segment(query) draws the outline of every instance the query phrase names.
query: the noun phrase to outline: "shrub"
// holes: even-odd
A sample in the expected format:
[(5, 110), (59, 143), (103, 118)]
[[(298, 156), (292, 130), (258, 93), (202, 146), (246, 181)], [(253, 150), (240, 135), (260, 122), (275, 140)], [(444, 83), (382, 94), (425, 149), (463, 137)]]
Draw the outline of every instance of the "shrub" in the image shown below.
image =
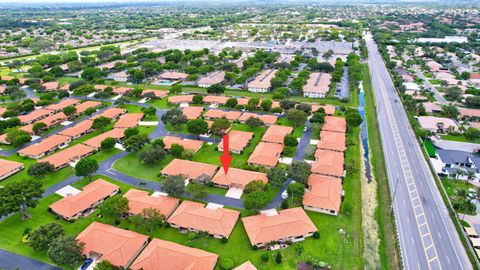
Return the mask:
[(188, 239), (190, 240), (194, 240), (197, 236), (198, 235), (194, 232), (190, 232), (188, 235)]
[(261, 256), (261, 260), (264, 262), (268, 262), (269, 260), (269, 254), (267, 253), (263, 253)]
[(225, 237), (222, 237), (221, 239), (221, 243), (227, 243), (228, 241), (229, 240)]
[(275, 260), (277, 264), (281, 264), (282, 262), (282, 256), (280, 252), (278, 252), (275, 257)]
[(220, 263), (221, 268), (225, 270), (229, 270), (233, 268), (233, 264), (234, 264), (232, 260), (227, 258), (223, 259), (222, 259)]
[(313, 233), (313, 238), (318, 239), (320, 238), (320, 233), (317, 231)]

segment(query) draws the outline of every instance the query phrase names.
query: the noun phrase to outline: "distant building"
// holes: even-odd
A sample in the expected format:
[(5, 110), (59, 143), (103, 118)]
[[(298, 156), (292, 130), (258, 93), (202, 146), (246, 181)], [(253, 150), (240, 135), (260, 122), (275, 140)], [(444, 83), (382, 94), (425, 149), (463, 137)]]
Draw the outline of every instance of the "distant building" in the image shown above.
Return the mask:
[(206, 88), (207, 88), (215, 84), (219, 84), (223, 82), (225, 77), (225, 72), (223, 71), (217, 71), (208, 74), (204, 77), (199, 79), (197, 83), (199, 87)]
[(272, 69), (268, 69), (264, 71), (259, 75), (252, 81), (248, 83), (247, 88), (248, 86), (248, 91), (252, 92), (265, 93), (271, 90), (271, 81), (275, 76), (277, 70)]
[(308, 79), (306, 84), (303, 89), (303, 94), (305, 97), (316, 98), (325, 98), (328, 93), (331, 80), (332, 76), (330, 74), (326, 73), (322, 73), (314, 72), (316, 73), (311, 73), (309, 79)]

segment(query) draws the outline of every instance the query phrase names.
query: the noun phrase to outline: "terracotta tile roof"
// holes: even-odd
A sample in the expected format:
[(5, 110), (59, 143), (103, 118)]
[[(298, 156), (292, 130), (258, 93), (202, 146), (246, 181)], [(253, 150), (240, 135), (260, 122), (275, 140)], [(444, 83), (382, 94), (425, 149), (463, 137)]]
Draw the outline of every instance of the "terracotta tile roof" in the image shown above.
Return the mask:
[(319, 108), (324, 108), (325, 112), (325, 114), (330, 116), (334, 115), (335, 111), (336, 110), (334, 106), (330, 105), (324, 105), (312, 104), (312, 112), (316, 112)]
[(217, 109), (209, 109), (204, 115), (205, 118), (214, 119), (222, 118), (226, 118), (227, 120), (232, 121), (236, 120), (240, 117), (242, 113), (238, 111), (225, 111)]
[(269, 114), (261, 115), (256, 113), (246, 112), (244, 113), (243, 113), (239, 119), (240, 122), (244, 122), (250, 118), (251, 117), (258, 118), (264, 122), (266, 126), (267, 125), (271, 125), (275, 124), (278, 118), (278, 116), (274, 115), (267, 115)]
[(127, 63), (127, 61), (125, 60), (114, 60), (116, 61), (112, 61), (101, 64), (96, 67), (100, 69), (106, 68), (111, 69), (115, 67), (115, 64), (120, 63)]
[(86, 101), (76, 106), (77, 111), (76, 112), (77, 115), (80, 114), (84, 113), (87, 109), (91, 108), (95, 108), (101, 106), (102, 104), (101, 102), (95, 101)]
[(128, 199), (129, 203), (129, 213), (135, 215), (141, 213), (143, 209), (152, 208), (157, 210), (167, 218), (175, 209), (178, 205), (180, 201), (179, 199), (167, 196), (162, 196), (154, 197), (150, 196), (148, 192), (131, 188), (123, 196)]
[(71, 137), (77, 137), (82, 134), (86, 132), (92, 128), (93, 121), (91, 121), (87, 119), (88, 120), (84, 120), (78, 123), (74, 126), (66, 129), (58, 133), (59, 135), (63, 135)]
[[(235, 130), (232, 130), (228, 133), (229, 137), (229, 150), (233, 152), (240, 152), (244, 150), (247, 146), (250, 141), (253, 137), (254, 134), (252, 132), (248, 132)], [(219, 151), (223, 151), (223, 138), (218, 145), (218, 149)]]
[(54, 166), (54, 168), (59, 168), (84, 156), (88, 156), (94, 152), (94, 149), (88, 146), (82, 144), (78, 144), (71, 147), (58, 152), (38, 161), (41, 162), (48, 162)]
[(203, 107), (197, 106), (190, 106), (188, 107), (184, 107), (182, 110), (183, 114), (187, 117), (188, 120), (198, 119), (201, 115), (204, 109)]
[(119, 108), (109, 108), (101, 113), (94, 116), (89, 119), (94, 120), (97, 118), (102, 117), (106, 117), (111, 119), (115, 119), (124, 114), (127, 112), (125, 109)]
[(197, 84), (200, 85), (204, 84), (206, 85), (210, 85), (222, 83), (224, 81), (225, 73), (224, 71), (216, 71), (218, 72), (214, 72), (210, 73), (206, 76), (198, 80)]
[(322, 130), (338, 132), (346, 133), (346, 123), (345, 118), (338, 117), (332, 116), (326, 116), (325, 118), (325, 122), (322, 128)]
[(70, 141), (70, 137), (61, 135), (53, 135), (46, 138), (40, 142), (35, 144), (30, 145), (18, 151), (18, 154), (22, 156), (28, 156), (32, 158), (42, 155), (47, 152), (51, 151), (66, 143)]
[(307, 82), (303, 88), (303, 92), (321, 94), (327, 94), (329, 90), (329, 86), (331, 81), (332, 76), (328, 73), (324, 73), (314, 72), (315, 73), (311, 73)]
[(248, 88), (270, 88), (271, 86), (271, 79), (273, 79), (274, 78), (277, 71), (277, 70), (268, 69), (264, 71), (259, 75), (252, 81), (248, 83)]
[(320, 132), (320, 139), (318, 143), (317, 144), (317, 148), (320, 149), (336, 151), (340, 151), (341, 152), (345, 151), (346, 146), (346, 135), (343, 133), (324, 130)]
[(67, 117), (66, 116), (63, 112), (60, 112), (53, 115), (47, 116), (47, 117), (37, 121), (34, 123), (21, 127), (20, 129), (32, 134), (33, 134), (33, 124), (38, 123), (36, 122), (41, 122), (46, 124), (48, 128), (55, 125), (59, 124), (62, 122), (67, 121)]
[(48, 82), (40, 84), (45, 88), (45, 91), (54, 91), (58, 89), (59, 85), (59, 83), (57, 82)]
[(218, 255), (204, 251), (200, 249), (188, 247), (171, 242), (154, 238), (129, 268), (133, 270), (156, 270), (160, 269), (165, 270), (214, 270), (218, 257)]
[(117, 94), (126, 94), (134, 90), (132, 89), (134, 88), (124, 87), (117, 87), (113, 89), (112, 93)]
[(144, 96), (149, 93), (153, 93), (156, 98), (162, 98), (168, 95), (168, 91), (160, 90), (143, 90), (142, 92), (142, 96)]
[(239, 97), (240, 98), (236, 98), (237, 102), (237, 105), (247, 105), (249, 100), (249, 98), (245, 98)]
[(251, 164), (273, 167), (278, 163), (278, 160), (283, 149), (283, 144), (271, 143), (260, 142), (255, 149), (248, 159), (248, 163)]
[(460, 108), (458, 108), (458, 110), (460, 114), (461, 117), (480, 117), (480, 109), (461, 108)]
[(186, 79), (189, 75), (185, 73), (169, 71), (167, 71), (163, 73), (159, 76), (159, 78), (169, 80), (182, 80)]
[(119, 187), (113, 184), (102, 179), (99, 179), (83, 187), (82, 191), (74, 195), (68, 196), (61, 199), (50, 205), (50, 209), (57, 214), (67, 219), (69, 219), (82, 212), (86, 210), (96, 203), (113, 194), (118, 192)]
[(64, 91), (69, 91), (70, 85), (71, 84), (66, 84), (62, 85), (59, 89), (59, 90)]
[(128, 265), (140, 251), (148, 241), (148, 236), (137, 233), (132, 231), (126, 230), (109, 225), (97, 222), (93, 222), (83, 231), (77, 236), (77, 240), (85, 244), (83, 254), (88, 255), (92, 253), (100, 254), (101, 255), (100, 259), (109, 261), (112, 265), (116, 266), (127, 267)]
[(169, 96), (168, 98), (168, 102), (171, 103), (175, 104), (182, 103), (188, 103), (192, 102), (193, 96), (195, 95), (178, 95), (176, 96)]
[(194, 179), (204, 174), (205, 174), (211, 177), (215, 174), (218, 169), (218, 167), (214, 165), (203, 163), (186, 160), (178, 159), (173, 159), (161, 172), (162, 174), (167, 175), (183, 175), (189, 179)]
[(206, 206), (202, 203), (184, 200), (169, 218), (168, 221), (170, 224), (185, 228), (208, 232), (210, 234), (219, 235), (225, 237), (229, 237), (239, 217), (240, 212), (233, 210), (222, 208), (211, 209), (204, 207)]
[(208, 95), (203, 98), (203, 102), (210, 104), (222, 104), (222, 105), (226, 104), (226, 103), (229, 98), (229, 97), (224, 96)]
[(41, 118), (43, 118), (53, 113), (51, 112), (53, 111), (45, 109), (41, 108), (43, 109), (38, 109), (33, 111), (28, 114), (24, 115), (20, 115), (16, 117), (23, 123), (30, 123)]
[(342, 177), (343, 175), (344, 157), (342, 152), (331, 151), (327, 150), (318, 149), (315, 153), (315, 161), (312, 165), (312, 173), (315, 173), (335, 177)]
[(315, 174), (311, 174), (308, 179), (309, 190), (304, 194), (303, 201), (303, 205), (318, 208), (326, 209), (335, 211), (337, 214), (340, 210), (342, 191), (342, 184), (340, 179), (336, 178), (327, 177)]
[(470, 76), (470, 80), (480, 80), (480, 73), (471, 73)]
[(317, 231), (317, 229), (306, 213), (302, 208), (298, 207), (279, 211), (278, 215), (266, 216), (268, 215), (263, 214), (252, 216), (242, 218), (245, 229), (252, 245), (256, 245), (264, 243), (268, 243), (292, 237), (302, 236)]
[(267, 175), (264, 173), (257, 172), (245, 170), (234, 168), (230, 168), (227, 175), (225, 175), (224, 170), (220, 169), (217, 173), (212, 179), (211, 181), (216, 184), (230, 187), (232, 186), (244, 188), (246, 185), (252, 181), (257, 180), (267, 183), (268, 181)]
[(98, 149), (101, 147), (101, 144), (105, 139), (110, 137), (116, 139), (118, 142), (118, 140), (123, 138), (124, 136), (124, 129), (115, 128), (111, 130), (94, 137), (84, 142), (85, 145)]
[(284, 142), (284, 137), (287, 135), (292, 133), (293, 129), (292, 127), (288, 126), (271, 125), (267, 130), (263, 136), (262, 139), (263, 142), (267, 142), (274, 143), (283, 144)]
[(203, 143), (203, 141), (197, 140), (193, 140), (185, 139), (173, 136), (166, 136), (162, 139), (165, 145), (165, 149), (168, 150), (171, 148), (172, 144), (176, 144), (180, 145), (184, 147), (184, 149), (192, 151), (195, 153), (202, 147)]
[(57, 112), (60, 111), (69, 106), (72, 106), (80, 103), (80, 100), (72, 99), (63, 99), (63, 100), (55, 104), (52, 104), (46, 107), (45, 108), (45, 109), (50, 110)]
[(144, 116), (144, 114), (142, 113), (128, 113), (121, 116), (117, 123), (115, 123), (114, 128), (133, 128), (137, 126)]
[(0, 116), (4, 115), (2, 114), (4, 113), (8, 110), (7, 109), (2, 107), (0, 107)]
[(102, 91), (106, 88), (110, 86), (104, 85), (94, 85), (94, 89), (98, 91)]
[(2, 159), (0, 159), (0, 179), (3, 179), (4, 175), (5, 176), (13, 171), (23, 168), (23, 164), (18, 162)]
[(235, 268), (232, 270), (257, 270), (257, 269), (250, 261), (246, 261), (246, 262)]
[(4, 94), (5, 90), (6, 90), (6, 86), (2, 85), (0, 85), (0, 94)]

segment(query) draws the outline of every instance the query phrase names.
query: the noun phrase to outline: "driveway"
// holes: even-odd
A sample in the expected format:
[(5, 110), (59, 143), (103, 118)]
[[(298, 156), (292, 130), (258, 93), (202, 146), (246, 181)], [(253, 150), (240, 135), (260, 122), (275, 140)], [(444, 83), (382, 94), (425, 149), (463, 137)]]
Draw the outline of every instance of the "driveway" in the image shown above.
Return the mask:
[(225, 197), (233, 198), (238, 199), (240, 199), (243, 193), (243, 188), (231, 187), (227, 192), (225, 195)]

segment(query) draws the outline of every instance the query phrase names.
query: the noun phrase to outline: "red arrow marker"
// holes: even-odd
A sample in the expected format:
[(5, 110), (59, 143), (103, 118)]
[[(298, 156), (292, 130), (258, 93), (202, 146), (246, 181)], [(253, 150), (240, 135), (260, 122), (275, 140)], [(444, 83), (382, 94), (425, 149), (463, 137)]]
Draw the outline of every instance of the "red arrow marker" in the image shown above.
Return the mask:
[(226, 175), (228, 171), (232, 158), (233, 157), (229, 155), (229, 137), (228, 135), (224, 135), (223, 138), (223, 154), (220, 158), (225, 174)]

